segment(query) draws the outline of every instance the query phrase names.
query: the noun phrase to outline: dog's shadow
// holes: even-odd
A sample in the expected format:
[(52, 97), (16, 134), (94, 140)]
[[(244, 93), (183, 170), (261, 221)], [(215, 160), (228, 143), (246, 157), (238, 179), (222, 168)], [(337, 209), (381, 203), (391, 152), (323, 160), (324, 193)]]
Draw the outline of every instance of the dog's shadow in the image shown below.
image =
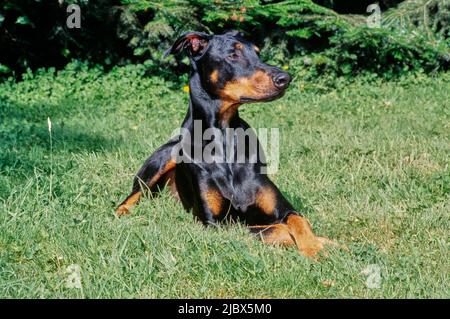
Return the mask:
[(280, 192), (281, 191), (285, 197), (291, 204), (297, 212), (305, 215), (309, 215), (314, 212), (313, 208), (305, 204), (304, 200), (297, 194), (296, 194), (289, 192), (284, 192), (281, 188)]

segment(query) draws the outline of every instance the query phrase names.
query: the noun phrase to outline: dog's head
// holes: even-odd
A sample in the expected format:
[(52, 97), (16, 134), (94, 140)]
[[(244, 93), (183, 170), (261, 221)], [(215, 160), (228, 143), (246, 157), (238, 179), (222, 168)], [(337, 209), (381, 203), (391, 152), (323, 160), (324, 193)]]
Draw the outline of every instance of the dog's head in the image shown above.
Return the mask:
[(198, 32), (187, 32), (177, 39), (170, 49), (166, 51), (165, 55), (178, 53), (185, 50), (190, 58), (194, 71), (198, 73), (203, 87), (209, 93), (218, 97), (228, 104), (238, 104), (274, 100), (282, 96), (289, 85), (291, 78), (288, 73), (262, 62), (259, 56), (259, 50), (255, 45), (243, 38), (242, 34), (237, 31), (232, 31), (219, 35), (210, 35)]

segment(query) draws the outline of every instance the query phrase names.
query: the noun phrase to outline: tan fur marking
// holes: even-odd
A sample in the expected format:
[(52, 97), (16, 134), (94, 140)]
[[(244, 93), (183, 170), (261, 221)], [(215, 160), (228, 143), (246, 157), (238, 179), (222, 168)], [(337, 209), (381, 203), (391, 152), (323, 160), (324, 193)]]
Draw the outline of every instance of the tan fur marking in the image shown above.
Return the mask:
[(163, 175), (169, 171), (175, 168), (176, 164), (176, 161), (174, 160), (170, 160), (161, 171), (156, 174), (150, 181), (147, 185), (148, 187), (152, 187), (161, 177)]
[[(260, 235), (263, 242), (269, 244), (279, 244), (283, 245), (296, 246), (301, 254), (310, 258), (317, 259), (316, 256), (319, 251), (323, 250), (325, 245), (332, 246), (336, 248), (340, 248), (348, 251), (347, 247), (339, 244), (324, 237), (319, 237), (315, 236), (307, 219), (297, 215), (292, 214), (287, 217), (286, 224), (281, 224), (250, 226), (249, 228)], [(327, 254), (325, 251), (324, 253), (325, 257)]]
[(260, 52), (259, 46), (258, 48), (256, 45), (253, 45), (254, 50), (259, 54)]
[(205, 199), (209, 208), (214, 216), (215, 217), (217, 217), (221, 212), (222, 208), (223, 200), (222, 196), (218, 190), (214, 189), (210, 189), (206, 191), (205, 195)]
[(168, 186), (171, 193), (177, 200), (181, 200), (180, 199), (176, 185), (175, 178), (175, 170), (172, 169), (165, 174), (165, 184)]
[(306, 256), (311, 257), (315, 256), (319, 251), (323, 249), (323, 245), (322, 240), (315, 236), (312, 231), (310, 223), (304, 218), (300, 216), (296, 215), (289, 215), (286, 221), (288, 227), (290, 232), (294, 238), (297, 246), (299, 250), (302, 254)]
[(230, 119), (233, 117), (236, 112), (238, 108), (241, 104), (239, 103), (233, 103), (228, 101), (224, 101), (219, 111), (219, 117), (223, 123), (229, 123)]
[(267, 187), (262, 189), (257, 192), (256, 197), (255, 203), (257, 207), (259, 207), (265, 214), (269, 215), (273, 214), (274, 211), (276, 206), (276, 195), (274, 191), (270, 188)]
[(213, 84), (217, 83), (218, 79), (218, 70), (215, 70), (211, 73), (210, 78), (210, 79)]
[(290, 246), (295, 245), (295, 242), (289, 231), (288, 225), (282, 224), (273, 224), (275, 225), (261, 226), (252, 226), (249, 228), (258, 230), (261, 229), (260, 234), (262, 241), (267, 244), (277, 244), (285, 246)]
[[(138, 202), (142, 196), (142, 192), (138, 192), (133, 194), (128, 197), (116, 210), (116, 215), (119, 216), (129, 214), (130, 208), (134, 206)], [(162, 176), (169, 172), (175, 168), (176, 164), (175, 160), (170, 160), (161, 171), (156, 174), (148, 183), (147, 186), (150, 188), (154, 186)], [(174, 186), (169, 179), (169, 185), (172, 189)], [(167, 178), (170, 179), (169, 175)], [(176, 192), (176, 186), (175, 189)], [(174, 196), (177, 197), (179, 196)]]
[(236, 42), (235, 48), (239, 50), (242, 50), (243, 48), (243, 44), (239, 42), (237, 44)]
[(224, 88), (219, 92), (219, 94), (223, 100), (238, 103), (242, 97), (256, 99), (263, 98), (269, 96), (277, 91), (273, 84), (273, 82), (269, 75), (266, 72), (258, 70), (250, 77), (243, 77), (225, 84)]
[(128, 197), (123, 204), (118, 207), (116, 211), (117, 216), (119, 216), (129, 214), (129, 209), (137, 202), (138, 202), (143, 193), (140, 192), (138, 192)]
[(227, 83), (221, 91), (218, 92), (223, 102), (219, 112), (219, 116), (222, 121), (226, 123), (232, 118), (241, 104), (240, 101), (242, 97), (251, 98), (256, 100), (261, 99), (276, 92), (276, 90), (270, 77), (268, 74), (262, 71), (256, 71), (252, 77), (244, 77)]

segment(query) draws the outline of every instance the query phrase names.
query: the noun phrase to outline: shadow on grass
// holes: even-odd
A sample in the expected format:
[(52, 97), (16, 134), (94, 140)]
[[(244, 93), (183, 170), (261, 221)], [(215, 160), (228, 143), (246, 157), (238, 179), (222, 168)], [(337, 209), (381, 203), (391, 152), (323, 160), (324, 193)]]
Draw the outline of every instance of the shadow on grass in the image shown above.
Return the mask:
[[(18, 105), (2, 98), (0, 102), (0, 171), (2, 175), (13, 176), (14, 184), (19, 183), (34, 173), (35, 169), (46, 171), (50, 168), (50, 154), (66, 167), (73, 164), (67, 163), (67, 154), (91, 152), (103, 152), (116, 146), (123, 142), (117, 139), (112, 139), (101, 131), (94, 131), (92, 123), (74, 121), (74, 117), (80, 113), (80, 109), (74, 109), (73, 102), (68, 105), (62, 104), (54, 105), (50, 104), (40, 105)], [(47, 123), (47, 117), (50, 113), (52, 118), (52, 153), (50, 149), (50, 136)]]
[(300, 194), (296, 194), (289, 192), (287, 192), (282, 189), (280, 189), (280, 190), (285, 197), (291, 204), (298, 213), (303, 214), (306, 216), (314, 212), (313, 208), (308, 206), (304, 204), (304, 202), (301, 197)]

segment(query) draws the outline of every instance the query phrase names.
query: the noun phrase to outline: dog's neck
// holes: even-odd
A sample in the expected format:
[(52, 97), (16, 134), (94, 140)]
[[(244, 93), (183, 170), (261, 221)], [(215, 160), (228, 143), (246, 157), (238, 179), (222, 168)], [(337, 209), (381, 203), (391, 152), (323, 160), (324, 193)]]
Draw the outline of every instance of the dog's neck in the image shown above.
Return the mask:
[(240, 125), (240, 119), (238, 111), (239, 104), (226, 102), (219, 98), (208, 93), (204, 88), (198, 72), (192, 72), (189, 83), (189, 90), (190, 94), (189, 109), (187, 117), (191, 117), (194, 120), (201, 120), (203, 129), (212, 128), (217, 128), (221, 129), (237, 127)]

